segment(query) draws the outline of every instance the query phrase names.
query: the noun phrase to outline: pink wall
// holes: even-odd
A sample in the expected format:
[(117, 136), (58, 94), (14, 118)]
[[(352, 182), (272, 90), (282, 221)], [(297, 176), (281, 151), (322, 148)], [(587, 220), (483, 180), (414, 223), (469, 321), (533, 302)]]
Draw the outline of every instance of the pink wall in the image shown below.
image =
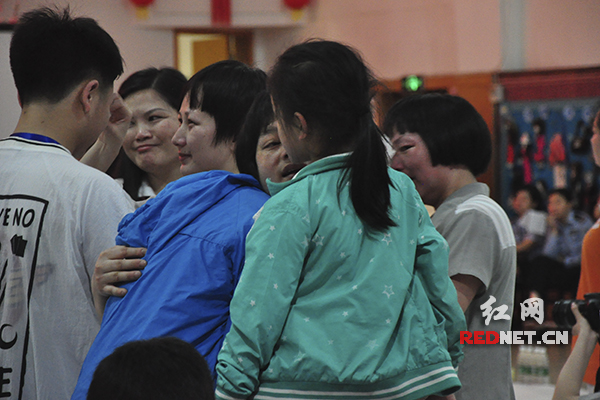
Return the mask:
[(316, 4), (311, 21), (304, 30), (302, 37), (319, 36), (343, 41), (356, 47), (379, 75), (389, 78), (415, 73), (431, 75), (436, 74), (481, 72), (497, 69), (500, 64), (500, 24), (498, 0), (429, 0), (409, 1), (387, 0), (370, 1), (356, 0), (322, 0)]
[[(429, 75), (458, 74), (498, 71), (502, 69), (501, 3), (514, 0), (314, 0), (303, 28), (261, 28), (256, 30), (256, 63), (263, 68), (269, 68), (278, 54), (289, 45), (305, 38), (317, 36), (345, 42), (357, 48), (380, 77), (390, 79), (413, 73)], [(523, 31), (524, 64), (526, 69), (540, 69), (600, 65), (600, 0), (523, 0), (525, 14)], [(122, 50), (127, 66), (126, 74), (151, 65), (173, 65), (173, 27), (148, 27), (136, 20), (129, 0), (55, 0), (59, 5), (70, 3), (75, 12), (96, 18), (115, 38)], [(180, 11), (190, 7), (204, 9), (209, 0), (156, 0), (155, 10), (164, 12), (166, 5)], [(264, 9), (281, 7), (281, 0), (232, 0), (233, 4), (239, 4), (238, 9), (247, 9), (246, 3), (256, 6), (261, 3)], [(21, 11), (43, 4), (51, 4), (52, 0), (21, 0)], [(8, 17), (16, 0), (2, 0), (1, 20)]]
[(600, 66), (600, 0), (578, 0), (574, 1), (556, 0), (528, 0), (526, 8), (525, 39), (526, 69), (540, 69), (591, 66)]

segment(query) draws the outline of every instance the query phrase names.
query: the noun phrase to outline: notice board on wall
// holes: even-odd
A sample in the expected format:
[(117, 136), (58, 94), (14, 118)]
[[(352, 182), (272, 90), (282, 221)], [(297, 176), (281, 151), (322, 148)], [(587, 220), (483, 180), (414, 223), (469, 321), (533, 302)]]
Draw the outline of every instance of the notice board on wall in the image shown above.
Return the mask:
[(596, 98), (507, 102), (500, 104), (500, 114), (502, 130), (502, 151), (501, 174), (503, 207), (508, 208), (510, 195), (525, 184), (533, 184), (547, 193), (553, 189), (566, 188), (571, 191), (577, 209), (591, 213), (599, 193), (600, 183), (600, 169), (594, 165), (590, 143), (593, 119), (600, 105), (600, 97)]
[(600, 68), (585, 68), (579, 69), (499, 74), (499, 82), (504, 88), (504, 100), (498, 104), (497, 123), (500, 133), (500, 181), (502, 206), (511, 213), (510, 198), (520, 186), (533, 184), (546, 193), (554, 189), (565, 188), (573, 193), (574, 208), (591, 213), (600, 193), (600, 169), (594, 164), (590, 142), (593, 120), (600, 107)]

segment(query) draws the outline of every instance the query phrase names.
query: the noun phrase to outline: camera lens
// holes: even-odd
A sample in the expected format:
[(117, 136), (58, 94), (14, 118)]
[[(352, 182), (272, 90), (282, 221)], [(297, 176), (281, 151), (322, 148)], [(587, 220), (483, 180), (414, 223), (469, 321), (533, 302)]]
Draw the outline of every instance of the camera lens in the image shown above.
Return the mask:
[(558, 327), (566, 329), (571, 329), (576, 324), (576, 320), (571, 310), (571, 304), (573, 303), (577, 304), (579, 310), (582, 315), (588, 322), (593, 330), (600, 333), (600, 293), (590, 293), (585, 295), (584, 296), (585, 300), (562, 300), (555, 302), (553, 309), (553, 318)]
[(552, 312), (554, 321), (558, 326), (563, 328), (568, 329), (572, 328), (576, 323), (576, 319), (571, 310), (571, 304), (576, 303), (580, 310), (585, 305), (586, 301), (582, 300), (561, 300), (556, 302), (555, 303)]

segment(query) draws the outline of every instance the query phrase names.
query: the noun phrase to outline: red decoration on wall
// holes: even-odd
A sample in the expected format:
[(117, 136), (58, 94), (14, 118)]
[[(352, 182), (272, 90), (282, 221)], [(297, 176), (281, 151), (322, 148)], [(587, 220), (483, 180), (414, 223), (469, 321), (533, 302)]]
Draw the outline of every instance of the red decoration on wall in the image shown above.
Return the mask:
[(211, 0), (211, 20), (213, 25), (231, 25), (231, 0)]
[(135, 6), (142, 7), (146, 7), (154, 3), (154, 0), (130, 0)]
[(283, 0), (284, 4), (289, 8), (293, 10), (299, 10), (303, 8), (309, 4), (311, 0)]
[(142, 19), (147, 19), (148, 17), (148, 6), (152, 5), (154, 2), (154, 0), (130, 0), (133, 5), (135, 6), (136, 10), (136, 14), (137, 18)]
[(296, 21), (300, 20), (303, 16), (304, 11), (303, 9), (310, 4), (311, 0), (283, 0), (283, 4), (291, 10), (292, 20)]

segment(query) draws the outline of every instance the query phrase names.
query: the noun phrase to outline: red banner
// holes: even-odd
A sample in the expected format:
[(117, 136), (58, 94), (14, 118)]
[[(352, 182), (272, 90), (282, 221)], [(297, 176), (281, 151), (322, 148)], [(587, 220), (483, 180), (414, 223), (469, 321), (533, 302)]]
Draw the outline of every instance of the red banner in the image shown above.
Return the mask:
[(213, 25), (230, 25), (231, 21), (231, 0), (211, 0), (211, 20)]

